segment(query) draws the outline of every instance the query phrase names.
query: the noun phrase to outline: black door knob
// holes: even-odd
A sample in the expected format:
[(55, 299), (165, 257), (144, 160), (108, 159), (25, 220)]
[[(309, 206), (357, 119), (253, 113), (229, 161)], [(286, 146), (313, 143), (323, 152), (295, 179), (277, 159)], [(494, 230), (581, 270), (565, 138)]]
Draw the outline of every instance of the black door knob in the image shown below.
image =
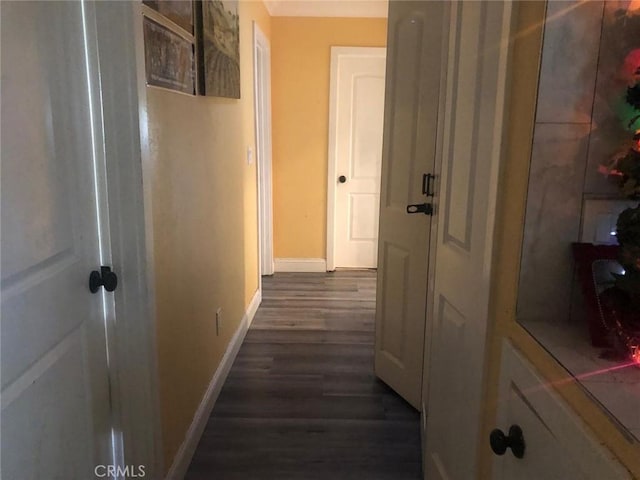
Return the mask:
[(511, 447), (512, 453), (515, 457), (520, 459), (524, 457), (525, 448), (525, 444), (522, 429), (517, 425), (512, 425), (509, 430), (509, 435), (507, 436), (499, 429), (494, 429), (490, 435), (490, 443), (492, 451), (497, 455), (504, 455), (507, 449)]
[(105, 289), (105, 290), (109, 292), (113, 292), (116, 288), (118, 283), (117, 275), (113, 272), (112, 272), (110, 267), (106, 266), (101, 266), (100, 272), (95, 270), (90, 273), (89, 284), (89, 288), (92, 293), (96, 293), (102, 285)]
[(346, 178), (344, 175), (342, 175), (338, 177), (339, 184), (340, 183), (345, 183), (347, 179)]

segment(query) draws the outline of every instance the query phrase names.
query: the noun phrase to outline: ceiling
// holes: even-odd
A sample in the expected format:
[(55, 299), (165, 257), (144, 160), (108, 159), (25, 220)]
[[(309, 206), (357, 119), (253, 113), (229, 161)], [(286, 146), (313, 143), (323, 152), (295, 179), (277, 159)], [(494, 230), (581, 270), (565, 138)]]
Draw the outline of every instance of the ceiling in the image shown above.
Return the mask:
[(373, 17), (386, 18), (388, 9), (388, 0), (265, 0), (264, 2), (270, 14), (274, 16), (315, 17)]

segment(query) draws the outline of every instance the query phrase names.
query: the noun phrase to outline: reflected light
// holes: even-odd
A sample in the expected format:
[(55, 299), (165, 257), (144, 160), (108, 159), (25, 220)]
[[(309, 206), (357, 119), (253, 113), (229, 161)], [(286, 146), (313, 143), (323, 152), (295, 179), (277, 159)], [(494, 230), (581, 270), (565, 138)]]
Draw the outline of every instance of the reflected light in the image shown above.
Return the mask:
[(638, 73), (637, 73), (640, 66), (640, 48), (636, 48), (628, 53), (623, 63), (622, 72), (626, 80), (632, 81)]
[(633, 347), (632, 348), (632, 352), (631, 357), (635, 364), (640, 365), (640, 346), (635, 346)]
[[(555, 381), (540, 384), (531, 388), (522, 390), (522, 394), (527, 395), (532, 394), (536, 392), (550, 389), (552, 387), (556, 388), (578, 381), (584, 380), (601, 375), (614, 372), (620, 370), (631, 367), (635, 368), (640, 367), (640, 346), (633, 348), (635, 349), (632, 355), (631, 361), (616, 365), (611, 367), (595, 370), (572, 376), (570, 374), (568, 377)], [(499, 403), (508, 401), (508, 398), (500, 398)]]
[[(581, 380), (604, 374), (609, 373), (629, 367), (636, 366), (639, 362), (635, 359), (632, 361), (624, 363), (618, 365), (581, 374), (575, 376), (576, 379)], [(565, 383), (571, 379), (567, 379), (560, 382), (561, 383)], [(637, 352), (639, 357), (638, 360), (640, 360), (640, 352)], [(557, 385), (557, 382), (552, 382), (552, 384)]]

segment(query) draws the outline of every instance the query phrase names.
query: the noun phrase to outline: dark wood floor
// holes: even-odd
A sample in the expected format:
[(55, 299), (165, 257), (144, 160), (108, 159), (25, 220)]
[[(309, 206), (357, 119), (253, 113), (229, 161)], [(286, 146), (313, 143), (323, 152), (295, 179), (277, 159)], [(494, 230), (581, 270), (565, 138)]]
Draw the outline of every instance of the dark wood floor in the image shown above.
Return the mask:
[(420, 478), (419, 414), (373, 375), (373, 357), (375, 292), (375, 271), (354, 271), (323, 274), (278, 274), (263, 281), (263, 300), (219, 397), (186, 476), (186, 480), (271, 479), (328, 479), (399, 480)]

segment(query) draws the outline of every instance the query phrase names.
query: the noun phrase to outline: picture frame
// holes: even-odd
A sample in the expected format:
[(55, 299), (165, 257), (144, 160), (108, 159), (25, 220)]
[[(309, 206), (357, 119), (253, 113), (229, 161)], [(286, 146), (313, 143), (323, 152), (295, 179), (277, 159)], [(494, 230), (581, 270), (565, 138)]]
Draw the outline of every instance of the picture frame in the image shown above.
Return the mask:
[(199, 91), (201, 95), (239, 99), (241, 95), (240, 88), (239, 19), (238, 0), (198, 0), (196, 4), (196, 26), (198, 69), (198, 79)]
[(192, 95), (196, 94), (195, 57), (194, 42), (172, 30), (167, 25), (145, 15), (143, 21), (146, 79), (147, 85), (160, 87)]
[(154, 10), (164, 17), (170, 20), (190, 34), (194, 36), (194, 9), (192, 1), (184, 0), (143, 0), (142, 4)]

